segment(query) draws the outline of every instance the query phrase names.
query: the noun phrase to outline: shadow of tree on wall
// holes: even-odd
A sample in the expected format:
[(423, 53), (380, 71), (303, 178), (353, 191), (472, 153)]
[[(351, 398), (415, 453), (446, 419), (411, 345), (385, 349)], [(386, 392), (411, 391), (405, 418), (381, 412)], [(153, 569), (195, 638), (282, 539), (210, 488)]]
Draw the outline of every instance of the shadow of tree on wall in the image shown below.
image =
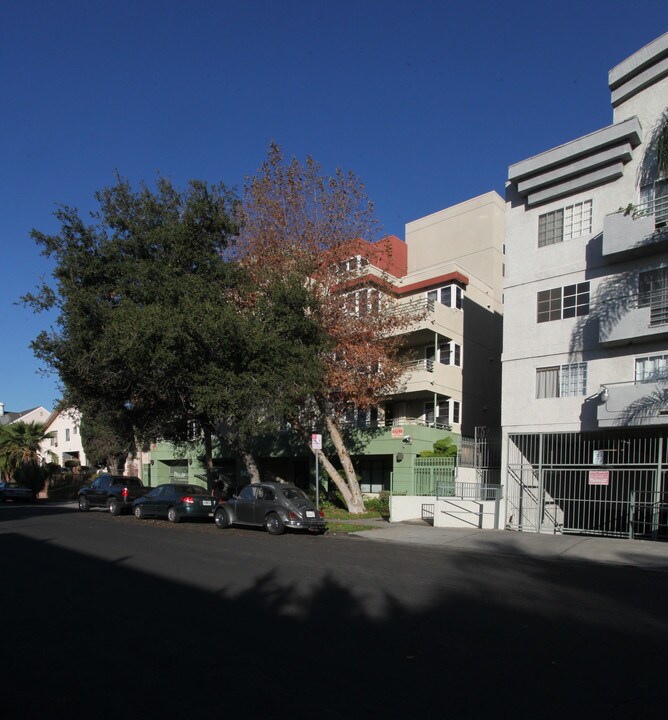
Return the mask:
[[(264, 556), (251, 582), (241, 589), (224, 552), (202, 567), (202, 589), (132, 569), (134, 555), (105, 561), (17, 534), (3, 534), (0, 567), (3, 579), (3, 609), (12, 619), (3, 626), (3, 713), (8, 717), (128, 718), (143, 717), (223, 717), (233, 713), (248, 718), (391, 718), (433, 715), (476, 719), (499, 713), (520, 717), (562, 718), (567, 710), (592, 717), (623, 718), (664, 710), (662, 671), (668, 637), (663, 598), (668, 590), (668, 574), (584, 563), (553, 562), (521, 556), (485, 555), (392, 546), (392, 562), (379, 560), (378, 544), (346, 539), (321, 546), (323, 563), (292, 563), (297, 580), (285, 579), (282, 564), (267, 570), (273, 553)], [(400, 596), (383, 590), (397, 574), (406, 580)], [(345, 558), (361, 558), (343, 570)]]
[[(642, 187), (650, 184), (656, 180), (659, 173), (659, 145), (665, 132), (668, 132), (668, 109), (666, 109), (653, 127), (645, 141), (646, 148), (641, 161), (638, 166), (636, 175), (638, 187)], [(668, 172), (668, 168), (664, 169)]]
[(622, 425), (643, 425), (651, 421), (656, 419), (657, 415), (668, 408), (668, 381), (665, 379), (659, 379), (654, 384), (654, 389), (642, 397), (632, 402), (625, 408), (618, 421), (617, 424)]
[[(569, 352), (571, 356), (593, 350), (598, 349), (600, 334), (606, 334), (615, 327), (624, 316), (632, 309), (637, 299), (638, 289), (638, 277), (636, 271), (622, 271), (599, 284), (595, 296), (590, 299), (590, 313), (579, 318), (571, 334)], [(592, 274), (586, 273), (586, 279), (592, 279)]]
[[(660, 229), (650, 236), (645, 238), (629, 251), (619, 253), (611, 260), (602, 255), (603, 244), (601, 235), (596, 236), (588, 243), (586, 257), (586, 280), (604, 279), (598, 285), (595, 296), (590, 298), (590, 313), (580, 318), (574, 328), (570, 339), (569, 354), (572, 362), (593, 359), (603, 355), (600, 348), (601, 338), (608, 337), (624, 316), (638, 307), (639, 287), (638, 269), (628, 270), (627, 261), (654, 254), (658, 249), (658, 243), (668, 241), (668, 233)], [(629, 404), (619, 415), (615, 422), (617, 426), (646, 425), (667, 407), (663, 386), (656, 387), (652, 385), (645, 396)], [(658, 177), (658, 166), (659, 144), (668, 124), (668, 111), (666, 109), (646, 138), (644, 152), (636, 173), (636, 186), (641, 187), (652, 183)], [(590, 406), (583, 417), (590, 423), (594, 418)]]

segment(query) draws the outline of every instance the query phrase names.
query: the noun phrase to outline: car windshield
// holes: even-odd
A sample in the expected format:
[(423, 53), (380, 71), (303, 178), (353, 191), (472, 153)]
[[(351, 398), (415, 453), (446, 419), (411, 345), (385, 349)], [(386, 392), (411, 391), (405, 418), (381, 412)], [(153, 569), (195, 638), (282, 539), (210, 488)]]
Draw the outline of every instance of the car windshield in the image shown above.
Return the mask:
[(288, 488), (281, 490), (284, 497), (290, 500), (301, 499), (308, 499), (307, 495), (300, 489), (295, 487), (296, 488)]

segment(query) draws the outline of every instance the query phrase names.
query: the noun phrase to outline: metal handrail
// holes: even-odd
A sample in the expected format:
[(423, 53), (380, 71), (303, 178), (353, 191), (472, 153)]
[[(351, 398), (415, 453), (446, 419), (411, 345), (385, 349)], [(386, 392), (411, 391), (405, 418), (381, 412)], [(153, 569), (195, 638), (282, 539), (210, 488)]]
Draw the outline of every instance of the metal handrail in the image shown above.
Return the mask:
[(425, 370), (428, 372), (434, 372), (434, 359), (418, 359), (416, 360), (410, 360), (402, 362), (402, 366), (406, 371), (413, 370)]
[(436, 494), (437, 498), (455, 498), (465, 500), (477, 500), (481, 501), (490, 500), (496, 500), (502, 498), (502, 486), (498, 485), (482, 484), (468, 482), (456, 481), (452, 483), (448, 482), (439, 481), (436, 486)]
[(663, 226), (668, 222), (668, 195), (667, 195), (635, 206), (632, 214), (633, 218), (655, 216), (655, 228)]

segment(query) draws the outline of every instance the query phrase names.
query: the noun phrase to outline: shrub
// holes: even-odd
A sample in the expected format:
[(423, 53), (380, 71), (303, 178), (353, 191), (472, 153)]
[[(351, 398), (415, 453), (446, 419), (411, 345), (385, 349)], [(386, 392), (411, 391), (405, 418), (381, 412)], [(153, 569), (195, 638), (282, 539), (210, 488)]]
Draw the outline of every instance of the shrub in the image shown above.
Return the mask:
[(365, 499), (365, 506), (367, 511), (377, 512), (384, 516), (389, 516), (390, 512), (390, 493), (387, 491), (383, 491), (378, 494), (378, 496)]

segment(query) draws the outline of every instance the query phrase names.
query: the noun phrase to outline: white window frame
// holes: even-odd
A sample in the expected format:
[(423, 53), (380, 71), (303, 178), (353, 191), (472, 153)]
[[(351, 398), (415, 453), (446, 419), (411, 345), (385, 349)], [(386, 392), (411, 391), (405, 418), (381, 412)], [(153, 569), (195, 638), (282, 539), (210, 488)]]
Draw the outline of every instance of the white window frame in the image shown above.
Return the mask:
[(463, 303), (464, 291), (457, 283), (450, 283), (441, 287), (431, 289), (426, 292), (427, 299), (435, 303), (439, 302), (447, 307), (460, 310), (463, 308)]
[(637, 383), (653, 383), (662, 380), (668, 379), (668, 354), (653, 354), (634, 358), (634, 381)]
[(567, 206), (539, 215), (538, 220), (538, 231), (537, 236), (539, 248), (550, 246), (564, 241), (581, 237), (591, 234), (593, 218), (593, 201), (590, 199)]
[(536, 399), (551, 399), (567, 397), (579, 397), (587, 395), (588, 367), (586, 362), (581, 362), (536, 368)]
[(463, 358), (462, 345), (453, 341), (444, 341), (439, 344), (438, 350), (439, 362), (444, 365), (462, 367), (463, 363)]

